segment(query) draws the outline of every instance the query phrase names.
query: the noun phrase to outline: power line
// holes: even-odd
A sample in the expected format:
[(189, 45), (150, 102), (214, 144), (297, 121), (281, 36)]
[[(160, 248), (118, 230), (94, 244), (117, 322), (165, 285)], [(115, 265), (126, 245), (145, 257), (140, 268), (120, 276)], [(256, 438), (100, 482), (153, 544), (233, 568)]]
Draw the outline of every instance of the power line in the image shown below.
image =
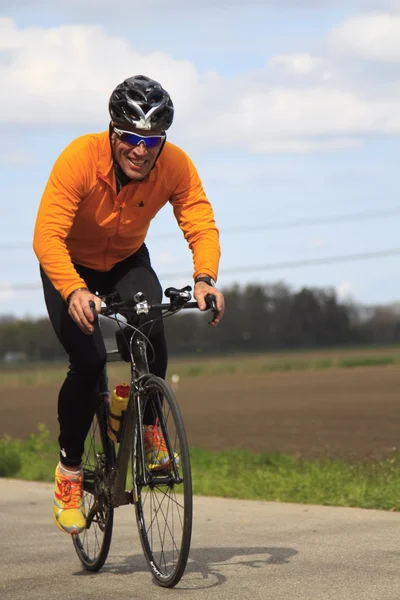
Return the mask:
[[(221, 235), (228, 235), (270, 230), (279, 230), (326, 224), (331, 224), (343, 222), (352, 222), (362, 220), (367, 220), (373, 218), (379, 218), (393, 216), (400, 213), (400, 207), (395, 208), (384, 209), (372, 211), (366, 211), (328, 217), (298, 219), (291, 221), (284, 221), (272, 222), (267, 224), (243, 227), (244, 226), (238, 226), (221, 229)], [(176, 234), (164, 233), (166, 234), (155, 234), (158, 239), (164, 239), (176, 237)]]
[[(326, 224), (331, 224), (347, 222), (351, 222), (376, 218), (383, 218), (393, 216), (400, 214), (400, 207), (394, 207), (378, 210), (334, 215), (329, 217), (309, 218), (300, 219), (289, 221), (279, 221), (261, 225), (249, 226), (235, 226), (220, 229), (221, 236), (243, 234), (259, 231), (276, 230), (280, 230), (305, 227)], [(25, 242), (14, 244), (0, 244), (0, 251), (8, 251), (32, 249), (32, 243)], [(176, 238), (181, 234), (177, 231), (173, 233), (154, 233), (158, 240), (171, 239)], [(150, 236), (152, 234), (150, 229)]]
[[(256, 272), (282, 269), (289, 268), (297, 268), (305, 266), (315, 266), (338, 263), (354, 262), (400, 255), (400, 248), (395, 249), (365, 253), (343, 255), (311, 259), (306, 259), (295, 261), (287, 261), (272, 263), (268, 263), (261, 265), (249, 265), (245, 267), (222, 269), (219, 273), (220, 276), (234, 274), (241, 274), (251, 272)], [(167, 278), (178, 277), (184, 277), (188, 275), (188, 271), (184, 273), (180, 273), (160, 274), (159, 277)]]
[[(363, 253), (342, 255), (311, 259), (306, 259), (294, 261), (287, 261), (271, 263), (267, 263), (262, 265), (248, 265), (244, 267), (237, 267), (222, 269), (219, 274), (221, 276), (235, 274), (239, 274), (275, 270), (290, 268), (297, 268), (307, 266), (317, 266), (338, 263), (355, 262), (373, 259), (380, 259), (400, 255), (400, 248)], [(37, 283), (13, 284), (4, 284), (0, 283), (0, 292), (11, 291), (27, 291), (41, 289), (41, 284)], [(188, 271), (177, 273), (162, 273), (158, 274), (159, 278), (168, 279), (187, 277), (191, 279), (191, 273), (188, 268)]]

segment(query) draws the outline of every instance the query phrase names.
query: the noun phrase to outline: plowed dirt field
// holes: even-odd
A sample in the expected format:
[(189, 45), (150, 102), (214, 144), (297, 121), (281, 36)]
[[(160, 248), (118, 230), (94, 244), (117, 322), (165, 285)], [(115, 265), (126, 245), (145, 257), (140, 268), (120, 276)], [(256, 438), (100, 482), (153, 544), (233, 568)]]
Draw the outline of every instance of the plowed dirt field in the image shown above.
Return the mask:
[[(212, 449), (240, 448), (255, 451), (278, 451), (308, 457), (324, 456), (356, 459), (377, 458), (390, 455), (394, 448), (400, 447), (400, 367), (377, 367), (247, 375), (218, 375), (181, 378), (177, 392), (191, 446)], [(54, 439), (58, 432), (56, 413), (58, 386), (0, 387), (0, 435), (7, 433), (14, 437), (25, 437), (35, 431), (38, 422), (46, 423)]]

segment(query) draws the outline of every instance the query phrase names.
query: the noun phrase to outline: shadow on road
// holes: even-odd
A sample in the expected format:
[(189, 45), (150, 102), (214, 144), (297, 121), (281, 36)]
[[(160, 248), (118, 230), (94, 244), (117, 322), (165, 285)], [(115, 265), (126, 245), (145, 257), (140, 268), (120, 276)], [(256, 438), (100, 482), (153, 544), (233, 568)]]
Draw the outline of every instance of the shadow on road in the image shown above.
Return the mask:
[[(289, 563), (291, 558), (299, 553), (296, 549), (279, 547), (225, 548), (198, 548), (191, 551), (185, 574), (177, 589), (207, 589), (224, 584), (229, 578), (229, 571), (241, 567), (253, 569), (264, 568), (269, 565), (284, 565)], [(144, 572), (151, 574), (143, 555), (139, 554), (128, 557), (113, 556), (105, 565), (99, 574), (104, 575), (108, 574), (131, 575)], [(88, 575), (93, 576), (92, 572), (80, 571), (73, 574), (77, 576)], [(119, 562), (111, 562), (116, 560)]]

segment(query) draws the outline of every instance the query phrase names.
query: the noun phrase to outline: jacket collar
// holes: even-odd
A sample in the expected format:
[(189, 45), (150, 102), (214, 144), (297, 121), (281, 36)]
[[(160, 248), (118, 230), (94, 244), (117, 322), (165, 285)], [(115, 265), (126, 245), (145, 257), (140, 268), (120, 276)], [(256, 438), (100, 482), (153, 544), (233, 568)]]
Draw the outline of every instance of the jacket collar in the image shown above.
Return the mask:
[(109, 135), (109, 130), (105, 131), (100, 134), (100, 151), (97, 168), (99, 174), (110, 181), (114, 179), (113, 166), (113, 160), (110, 140)]

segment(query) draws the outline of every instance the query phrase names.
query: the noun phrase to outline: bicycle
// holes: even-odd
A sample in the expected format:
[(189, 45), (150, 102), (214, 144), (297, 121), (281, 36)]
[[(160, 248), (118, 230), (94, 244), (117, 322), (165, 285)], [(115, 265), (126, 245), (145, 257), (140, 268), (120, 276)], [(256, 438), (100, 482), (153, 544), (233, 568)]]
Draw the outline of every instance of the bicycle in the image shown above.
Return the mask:
[[(191, 302), (191, 286), (180, 289), (168, 288), (164, 293), (170, 302), (150, 305), (142, 293), (136, 294), (131, 302), (117, 302), (113, 296), (102, 297), (103, 305), (99, 318), (102, 330), (106, 318), (114, 321), (117, 350), (108, 351), (107, 361), (117, 358), (130, 362), (130, 393), (122, 423), (118, 449), (107, 433), (110, 410), (107, 369), (103, 373), (99, 389), (99, 399), (91, 428), (86, 439), (83, 459), (83, 491), (86, 514), (86, 528), (81, 534), (73, 536), (73, 543), (84, 569), (97, 572), (105, 563), (110, 547), (113, 527), (114, 509), (125, 504), (134, 504), (140, 540), (146, 561), (157, 584), (163, 587), (173, 587), (180, 581), (186, 566), (190, 549), (192, 526), (192, 484), (189, 451), (182, 417), (175, 395), (166, 382), (150, 373), (147, 356), (148, 337), (143, 333), (143, 328), (155, 319), (137, 326), (129, 325), (129, 314), (148, 315), (150, 311), (157, 310), (162, 314), (156, 318), (163, 318), (184, 309), (198, 308), (197, 302)], [(164, 466), (153, 470), (145, 461), (144, 434), (144, 416), (146, 407), (164, 437), (168, 455)], [(207, 295), (207, 307), (217, 314), (214, 296)], [(127, 489), (127, 477), (130, 461), (132, 469), (132, 485)], [(128, 316), (124, 321), (121, 313)]]

